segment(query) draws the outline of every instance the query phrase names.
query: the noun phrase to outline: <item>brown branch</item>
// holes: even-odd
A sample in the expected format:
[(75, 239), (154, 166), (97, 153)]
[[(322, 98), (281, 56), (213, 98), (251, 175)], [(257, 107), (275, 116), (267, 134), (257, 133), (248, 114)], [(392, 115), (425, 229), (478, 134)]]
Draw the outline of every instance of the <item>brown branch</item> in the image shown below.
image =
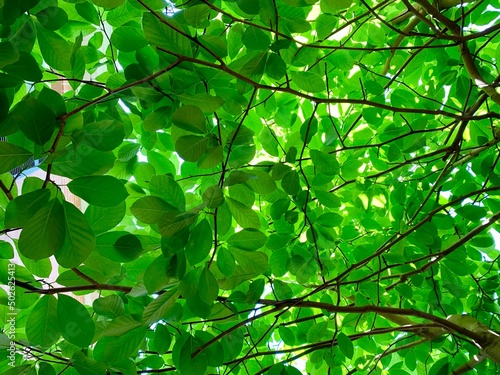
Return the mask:
[(400, 280), (386, 288), (386, 290), (390, 290), (399, 284), (406, 281), (410, 276), (424, 272), (438, 262), (443, 258), (451, 253), (470, 240), (493, 224), (500, 219), (500, 212), (497, 212), (485, 222), (472, 230), (449, 247), (442, 251), (424, 256), (418, 259), (412, 260), (412, 264), (413, 263), (430, 258), (433, 258), (423, 266), (411, 271), (398, 275), (393, 275), (382, 278), (387, 279), (399, 277)]
[(66, 121), (68, 118), (81, 111), (91, 106), (101, 102), (116, 94), (143, 83), (146, 83), (164, 74), (179, 65), (183, 60), (182, 56), (180, 56), (179, 59), (168, 66), (155, 73), (151, 75), (141, 79), (124, 85), (116, 89), (110, 91), (103, 95), (84, 104), (61, 116), (62, 123), (50, 150), (49, 149), (48, 153), (54, 153), (61, 137), (63, 136)]
[(99, 285), (99, 283), (79, 270), (76, 268), (72, 268), (71, 270), (77, 275), (84, 280), (95, 286)]
[[(460, 120), (469, 119), (475, 119), (479, 116), (467, 117), (461, 114), (456, 114), (442, 110), (431, 110), (420, 108), (402, 108), (365, 99), (352, 99), (330, 98), (319, 98), (288, 87), (284, 87), (272, 86), (256, 82), (249, 78), (231, 69), (225, 65), (221, 65), (198, 59), (193, 57), (189, 57), (172, 52), (161, 47), (157, 47), (157, 49), (174, 56), (185, 61), (223, 71), (236, 78), (253, 86), (254, 88), (278, 92), (288, 93), (297, 97), (309, 100), (314, 103), (329, 104), (346, 104), (367, 106), (377, 108), (388, 110), (395, 113), (402, 113), (425, 114), (436, 116), (442, 116)], [(488, 117), (500, 118), (500, 114), (495, 112), (490, 112)]]
[(103, 290), (116, 291), (120, 292), (129, 293), (132, 289), (132, 287), (116, 285), (108, 284), (85, 285), (66, 287), (62, 287), (46, 289), (43, 289), (35, 287), (29, 283), (24, 282), (20, 281), (16, 281), (16, 285), (17, 285), (27, 290), (31, 293), (36, 293), (44, 295), (52, 295), (62, 293), (66, 293), (80, 291), (85, 291), (89, 290), (93, 291), (98, 290)]
[(3, 181), (0, 180), (0, 188), (4, 193), (9, 200), (13, 200), (14, 199), (10, 190), (7, 188), (3, 182)]
[(362, 260), (352, 265), (334, 278), (319, 286), (305, 296), (304, 299), (322, 290), (329, 288), (333, 285), (335, 285), (350, 274), (354, 270), (363, 266), (373, 259), (379, 256), (413, 233), (419, 228), (431, 220), (436, 214), (445, 209), (459, 203), (469, 197), (479, 194), (500, 190), (500, 185), (488, 188), (474, 191), (457, 198), (429, 212), (426, 217), (403, 233), (396, 233), (382, 246), (374, 253)]

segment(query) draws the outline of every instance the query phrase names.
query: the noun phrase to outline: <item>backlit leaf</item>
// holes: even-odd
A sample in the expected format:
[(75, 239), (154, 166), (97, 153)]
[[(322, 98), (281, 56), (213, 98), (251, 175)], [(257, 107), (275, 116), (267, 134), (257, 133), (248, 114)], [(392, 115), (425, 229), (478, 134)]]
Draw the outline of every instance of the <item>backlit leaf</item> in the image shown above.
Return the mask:
[(50, 295), (45, 295), (38, 300), (35, 307), (31, 312), (27, 320), (26, 335), (29, 341), (34, 344), (46, 348), (56, 343), (60, 336), (61, 335), (57, 319), (58, 302), (54, 296)]
[(71, 192), (85, 200), (89, 203), (101, 207), (110, 207), (115, 206), (122, 202), (128, 195), (128, 193), (122, 183), (117, 179), (111, 176), (88, 176), (76, 178), (67, 185)]

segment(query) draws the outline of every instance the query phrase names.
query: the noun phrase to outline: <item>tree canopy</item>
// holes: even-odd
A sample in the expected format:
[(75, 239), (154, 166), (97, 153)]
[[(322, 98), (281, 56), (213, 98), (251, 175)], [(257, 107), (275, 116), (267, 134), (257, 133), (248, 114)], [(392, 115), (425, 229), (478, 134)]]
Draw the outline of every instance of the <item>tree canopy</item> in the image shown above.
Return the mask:
[[(493, 235), (500, 229), (500, 130), (496, 126), (500, 117), (500, 2), (496, 0), (380, 0), (0, 0), (0, 137), (0, 220), (0, 281), (9, 288), (0, 290), (1, 374), (82, 375), (170, 373), (184, 375), (217, 374), (460, 374), (468, 371), (496, 375), (500, 361), (499, 255)], [(86, 202), (82, 211), (66, 199), (54, 176), (69, 177), (68, 190)], [(41, 161), (44, 179), (17, 172), (30, 158)], [(62, 81), (69, 85), (65, 93), (54, 89)], [(95, 298), (76, 299), (91, 292)]]

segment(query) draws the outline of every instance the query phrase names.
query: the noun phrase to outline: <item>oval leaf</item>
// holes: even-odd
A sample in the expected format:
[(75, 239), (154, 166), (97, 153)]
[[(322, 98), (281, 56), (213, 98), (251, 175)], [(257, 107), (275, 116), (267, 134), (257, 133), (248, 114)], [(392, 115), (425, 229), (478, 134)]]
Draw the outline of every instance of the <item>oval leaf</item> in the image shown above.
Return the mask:
[(207, 149), (210, 141), (210, 139), (205, 137), (188, 135), (187, 136), (183, 136), (178, 139), (175, 145), (175, 149), (179, 156), (186, 161), (191, 162), (197, 162), (203, 155)]
[(64, 201), (63, 203), (66, 232), (66, 236), (63, 246), (55, 254), (56, 259), (60, 265), (67, 268), (71, 268), (79, 266), (88, 257), (95, 247), (95, 236), (84, 214), (71, 203)]
[(78, 347), (86, 347), (90, 345), (93, 339), (95, 330), (95, 325), (85, 306), (73, 298), (60, 293), (58, 297), (58, 304), (57, 308), (58, 320), (57, 320), (63, 338), (72, 344)]
[(50, 295), (45, 295), (36, 303), (28, 317), (26, 323), (26, 335), (31, 344), (38, 345), (44, 348), (48, 347), (56, 343), (61, 334), (59, 329), (57, 311), (57, 306), (58, 302), (54, 296)]
[(153, 224), (158, 223), (161, 218), (164, 214), (168, 212), (175, 211), (174, 207), (166, 202), (162, 199), (158, 197), (152, 196), (147, 196), (141, 198), (134, 202), (130, 208), (130, 210), (135, 217), (139, 220), (145, 223), (149, 224)]
[(205, 117), (203, 113), (199, 107), (192, 105), (185, 105), (175, 111), (172, 116), (172, 122), (177, 126), (185, 130), (200, 134), (204, 134), (207, 130), (205, 121)]
[(185, 248), (186, 258), (188, 260), (189, 264), (193, 266), (205, 259), (209, 254), (213, 244), (213, 232), (211, 227), (207, 219), (202, 219), (192, 230), (190, 236)]
[(253, 229), (244, 229), (239, 232), (233, 234), (227, 241), (230, 244), (241, 249), (251, 251), (256, 250), (264, 246), (267, 240), (267, 236), (259, 230)]
[(56, 198), (43, 206), (26, 224), (19, 238), (19, 251), (26, 257), (35, 260), (46, 258), (51, 256), (62, 247), (65, 239), (65, 220), (63, 208), (60, 202)]
[(220, 206), (224, 203), (224, 196), (222, 190), (217, 185), (213, 185), (206, 189), (202, 197), (203, 201), (206, 205), (207, 207), (212, 208), (216, 208)]
[(88, 176), (84, 177), (79, 177), (73, 180), (67, 185), (71, 192), (91, 204), (102, 207), (110, 207), (115, 206), (125, 200), (128, 195), (128, 193), (122, 182), (111, 176)]

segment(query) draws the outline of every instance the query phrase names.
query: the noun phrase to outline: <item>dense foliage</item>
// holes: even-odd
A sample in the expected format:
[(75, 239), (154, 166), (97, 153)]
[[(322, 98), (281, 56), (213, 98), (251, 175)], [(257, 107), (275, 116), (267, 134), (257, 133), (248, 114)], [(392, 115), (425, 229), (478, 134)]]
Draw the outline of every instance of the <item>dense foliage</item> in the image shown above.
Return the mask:
[[(178, 373), (182, 375), (217, 374), (442, 374), (472, 372), (495, 375), (500, 358), (499, 254), (492, 234), (500, 217), (499, 111), (500, 97), (500, 1), (494, 0), (463, 1), (391, 0), (0, 0), (0, 137), (0, 215), (3, 239), (0, 243), (0, 281), (11, 288), (0, 289), (1, 348), (0, 372), (4, 374), (79, 375)], [(85, 201), (83, 213), (64, 198), (55, 176), (69, 177), (68, 190)], [(13, 171), (31, 158), (41, 161), (44, 179)], [(61, 95), (52, 85), (66, 80), (69, 89)], [(56, 284), (48, 279), (52, 271), (58, 275)], [(74, 297), (94, 293), (83, 302)]]

